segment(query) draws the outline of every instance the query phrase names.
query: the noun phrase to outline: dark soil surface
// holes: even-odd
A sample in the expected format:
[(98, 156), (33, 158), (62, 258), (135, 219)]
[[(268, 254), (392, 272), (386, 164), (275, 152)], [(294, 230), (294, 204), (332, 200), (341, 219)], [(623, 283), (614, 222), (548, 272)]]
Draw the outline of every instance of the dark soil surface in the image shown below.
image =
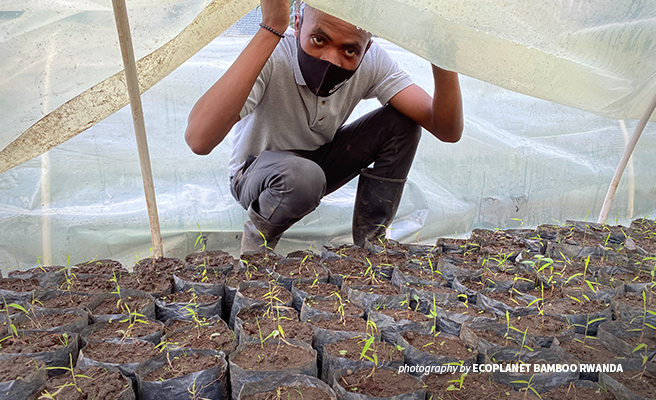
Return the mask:
[(358, 260), (354, 259), (341, 258), (336, 260), (324, 260), (323, 262), (325, 267), (329, 270), (332, 275), (356, 275), (364, 273), (366, 271), (366, 267), (364, 263)]
[(415, 268), (404, 267), (399, 268), (399, 272), (417, 278), (425, 280), (430, 281), (446, 286), (448, 282), (441, 273), (434, 272), (427, 268)]
[(327, 320), (312, 320), (308, 321), (311, 325), (328, 330), (338, 331), (361, 332), (366, 332), (367, 325), (365, 320), (362, 318), (350, 316), (347, 315), (343, 318), (338, 318)]
[(268, 287), (263, 287), (251, 286), (238, 291), (245, 297), (257, 300), (270, 301), (281, 303), (291, 303), (292, 299), (291, 293), (282, 286), (275, 285), (271, 285)]
[(80, 350), (84, 353), (84, 357), (97, 361), (106, 363), (123, 364), (143, 362), (158, 355), (159, 351), (155, 348), (153, 344), (148, 342), (122, 343), (100, 342), (90, 343)]
[(202, 269), (177, 271), (175, 275), (179, 278), (185, 281), (197, 283), (212, 284), (224, 284), (226, 281), (226, 276), (218, 270), (206, 269)]
[(5, 360), (0, 360), (0, 382), (5, 382), (14, 380), (20, 377), (25, 377), (34, 372), (35, 370), (46, 367), (42, 361), (37, 360), (23, 356)]
[(65, 281), (60, 284), (59, 288), (64, 291), (77, 292), (91, 294), (99, 294), (111, 292), (116, 290), (116, 283), (111, 281), (107, 276), (95, 275), (87, 275), (89, 276), (76, 277), (69, 282)]
[(88, 306), (94, 299), (94, 296), (80, 294), (66, 293), (48, 300), (35, 302), (33, 305), (46, 308), (80, 308)]
[(120, 338), (124, 337), (139, 338), (147, 336), (163, 330), (163, 326), (153, 321), (150, 321), (130, 323), (130, 321), (117, 321), (113, 320), (106, 323), (101, 328), (93, 330), (87, 337), (88, 339), (95, 340), (111, 338)]
[(572, 385), (556, 388), (541, 394), (544, 400), (560, 400), (564, 399), (581, 400), (615, 400), (616, 398), (611, 392), (600, 387), (590, 388), (586, 388), (578, 387), (573, 384)]
[(194, 327), (171, 332), (167, 328), (166, 341), (174, 345), (174, 347), (200, 349), (209, 349), (220, 350), (229, 353), (236, 348), (237, 344), (234, 334), (224, 323), (219, 322), (211, 326), (198, 328)]
[(299, 386), (289, 387), (281, 386), (276, 389), (250, 396), (243, 397), (242, 400), (307, 400), (331, 400), (332, 398), (329, 394), (315, 387), (307, 387)]
[(221, 251), (209, 251), (205, 252), (199, 252), (190, 254), (186, 256), (185, 261), (186, 263), (197, 266), (214, 267), (233, 266), (236, 264), (236, 260), (229, 254), (225, 252)]
[(149, 272), (153, 272), (159, 274), (163, 274), (170, 276), (175, 273), (182, 270), (184, 267), (184, 262), (177, 258), (166, 258), (146, 258), (138, 261), (133, 267), (133, 272), (140, 274)]
[(375, 310), (378, 312), (393, 318), (395, 321), (404, 320), (414, 321), (418, 322), (422, 322), (426, 321), (431, 318), (425, 314), (410, 309), (404, 310), (400, 310), (384, 309), (382, 310)]
[(289, 259), (288, 261), (277, 263), (274, 269), (275, 272), (285, 277), (292, 278), (304, 278), (319, 279), (328, 277), (328, 273), (323, 269), (318, 261), (311, 261), (300, 259)]
[(270, 277), (269, 273), (263, 269), (259, 269), (249, 268), (248, 271), (246, 270), (233, 271), (226, 276), (226, 280), (225, 284), (230, 287), (238, 287), (239, 282), (254, 280), (268, 281)]
[[(477, 337), (497, 346), (522, 346), (522, 340), (518, 339), (511, 335), (506, 338), (501, 334), (493, 330), (481, 329), (476, 329), (475, 333)], [(528, 345), (526, 342), (524, 345)]]
[(418, 350), (440, 356), (443, 356), (455, 358), (462, 360), (468, 359), (472, 357), (472, 352), (456, 337), (450, 337), (443, 335), (423, 335), (412, 332), (406, 332), (403, 336), (408, 342), (411, 345)]
[(514, 308), (519, 307), (524, 307), (528, 306), (529, 302), (525, 301), (526, 300), (520, 298), (516, 295), (513, 295), (509, 292), (498, 292), (488, 292), (484, 294), (487, 297), (492, 299), (503, 303), (509, 306)]
[(9, 271), (8, 276), (10, 277), (18, 275), (31, 274), (51, 273), (55, 273), (60, 272), (68, 268), (65, 266), (36, 266), (38, 267), (31, 268), (24, 270), (13, 270)]
[(163, 301), (167, 303), (185, 303), (208, 304), (213, 303), (219, 300), (220, 298), (216, 296), (210, 295), (197, 295), (193, 293), (187, 292), (177, 292), (159, 298), (159, 300)]
[(282, 328), (285, 335), (284, 338), (288, 340), (292, 339), (305, 342), (311, 345), (313, 334), (312, 329), (308, 324), (297, 320), (283, 319), (259, 318), (255, 320), (248, 321), (243, 323), (242, 327), (245, 333), (250, 336), (256, 338), (260, 337), (265, 338), (272, 332)]
[[(624, 303), (636, 308), (641, 309), (645, 306), (645, 303), (641, 294), (637, 293), (624, 293), (618, 295), (613, 298), (613, 301), (616, 301)], [(646, 306), (648, 310), (656, 310), (656, 300), (654, 299), (656, 296), (647, 296), (646, 299)]]
[(134, 274), (127, 276), (123, 276), (120, 278), (118, 283), (122, 289), (130, 289), (141, 290), (150, 293), (162, 293), (170, 290), (172, 286), (172, 275), (165, 273), (160, 273), (149, 270), (145, 270), (136, 275)]
[[(335, 356), (357, 361), (363, 359), (361, 356), (363, 349), (368, 339), (360, 334), (351, 338), (324, 345), (324, 351), (329, 353)], [(374, 341), (364, 355), (371, 357), (376, 354), (379, 363), (393, 361), (403, 361), (403, 357), (399, 349), (393, 345), (384, 341)]]
[(75, 265), (72, 270), (76, 274), (93, 274), (112, 275), (115, 273), (118, 275), (126, 274), (129, 272), (120, 262), (113, 260), (108, 260), (104, 259), (102, 260), (94, 260), (79, 264)]
[(263, 253), (259, 253), (255, 254), (250, 254), (242, 255), (240, 259), (242, 264), (244, 264), (249, 270), (254, 269), (262, 271), (267, 270), (271, 271), (275, 268), (275, 264), (283, 259), (282, 256), (270, 253), (266, 255)]
[(559, 345), (564, 351), (573, 356), (582, 363), (605, 363), (618, 357), (621, 357), (606, 349), (594, 338), (586, 338), (585, 344), (581, 341), (571, 339), (569, 340), (558, 340), (560, 341)]
[(23, 279), (17, 278), (0, 278), (0, 290), (6, 290), (18, 292), (29, 292), (34, 290), (43, 289), (36, 278)]
[(471, 307), (473, 306), (465, 307), (464, 302), (463, 305), (455, 305), (441, 306), (440, 308), (452, 313), (455, 313), (472, 317), (485, 317), (495, 319), (498, 317), (493, 313), (482, 309)]
[(352, 258), (362, 260), (372, 254), (366, 249), (354, 246), (347, 245), (343, 245), (336, 248), (326, 248), (326, 251), (332, 252), (342, 257), (347, 258), (345, 257)]
[(457, 295), (456, 291), (447, 287), (435, 285), (408, 285), (408, 287), (413, 288), (417, 290), (433, 293), (452, 294)]
[(45, 388), (41, 391), (41, 395), (48, 393), (52, 394), (61, 389), (55, 399), (77, 400), (96, 399), (105, 399), (109, 400), (119, 398), (127, 390), (129, 390), (129, 381), (118, 372), (110, 373), (101, 368), (92, 367), (84, 371), (76, 369), (72, 372), (75, 374), (75, 384), (73, 384), (73, 378), (71, 372), (49, 379)]
[(391, 397), (414, 392), (422, 389), (422, 384), (408, 374), (399, 374), (395, 371), (382, 369), (378, 369), (371, 375), (372, 369), (365, 369), (352, 372), (351, 374), (345, 374), (340, 378), (339, 383), (346, 391), (375, 397)]
[(612, 377), (612, 378), (626, 386), (631, 392), (645, 398), (654, 398), (654, 394), (656, 393), (656, 377), (648, 373), (641, 374), (641, 371), (625, 371), (621, 373), (620, 372), (607, 374)]
[(149, 374), (142, 378), (147, 381), (167, 380), (184, 376), (194, 372), (202, 371), (213, 368), (220, 365), (220, 358), (210, 355), (201, 355), (197, 353), (192, 353), (169, 358), (169, 363), (162, 367), (150, 372)]
[(126, 314), (128, 313), (127, 309), (134, 311), (140, 311), (153, 301), (153, 300), (149, 298), (136, 297), (127, 297), (119, 299), (114, 297), (109, 297), (103, 300), (98, 306), (91, 310), (93, 315), (103, 315)]
[(543, 306), (545, 313), (552, 314), (566, 315), (567, 314), (589, 314), (601, 312), (611, 306), (600, 300), (594, 300), (586, 301), (584, 298), (579, 301), (569, 298), (563, 298), (559, 299), (547, 299)]
[(51, 351), (65, 347), (68, 339), (63, 335), (58, 333), (38, 332), (34, 332), (24, 336), (6, 338), (2, 343), (2, 347), (0, 347), (0, 352), (6, 354), (21, 354)]
[(306, 299), (306, 304), (314, 309), (326, 312), (331, 313), (355, 316), (359, 316), (364, 315), (364, 309), (358, 307), (349, 301), (346, 294), (342, 292), (341, 296), (341, 300), (335, 296), (331, 296), (327, 298), (310, 297)]
[(511, 318), (510, 325), (524, 332), (528, 327), (528, 334), (543, 336), (552, 336), (557, 335), (569, 328), (568, 324), (549, 316), (531, 315), (526, 315), (519, 318)]
[(400, 294), (400, 290), (395, 286), (387, 282), (382, 281), (375, 285), (369, 285), (362, 287), (353, 287), (352, 289), (357, 292), (364, 294), (391, 295), (396, 295)]
[[(459, 381), (461, 377), (461, 373), (452, 374), (448, 373), (443, 375), (431, 374), (426, 377), (425, 382), (427, 393), (427, 397), (433, 396), (433, 400), (443, 399), (444, 400), (450, 400), (481, 399), (487, 396), (498, 392), (511, 394), (512, 389), (505, 385), (495, 382), (490, 373), (472, 374), (464, 374), (464, 378), (461, 385)], [(517, 391), (518, 399), (523, 399), (524, 393), (520, 395)]]
[(231, 361), (243, 369), (262, 371), (277, 371), (304, 366), (313, 360), (312, 354), (299, 347), (282, 343), (276, 344), (268, 343), (247, 345), (237, 354), (232, 356)]
[(285, 318), (295, 320), (299, 320), (299, 314), (294, 308), (283, 306), (276, 306), (269, 310), (269, 308), (265, 306), (256, 307), (244, 307), (236, 314), (236, 318), (239, 318), (243, 321), (249, 321), (255, 319), (256, 317), (271, 318)]
[(14, 324), (19, 329), (29, 330), (38, 329), (40, 330), (67, 325), (73, 323), (83, 317), (82, 315), (75, 313), (64, 313), (54, 312), (37, 318), (35, 315), (30, 315), (27, 321)]
[(335, 285), (328, 283), (318, 283), (313, 285), (312, 283), (298, 283), (295, 287), (311, 296), (327, 296), (331, 295), (334, 291), (339, 291), (339, 288)]
[(391, 254), (382, 252), (382, 253), (373, 254), (367, 257), (368, 261), (374, 266), (401, 266), (406, 263), (406, 259), (405, 255), (401, 254)]

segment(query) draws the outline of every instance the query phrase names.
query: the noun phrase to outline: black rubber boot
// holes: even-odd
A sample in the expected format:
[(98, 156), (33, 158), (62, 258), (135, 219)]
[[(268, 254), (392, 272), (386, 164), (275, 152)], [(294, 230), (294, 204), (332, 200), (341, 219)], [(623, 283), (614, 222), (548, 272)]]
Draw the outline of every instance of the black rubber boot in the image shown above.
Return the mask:
[(250, 221), (245, 222), (244, 230), (241, 242), (241, 254), (249, 253), (256, 253), (273, 252), (281, 236), (291, 225), (275, 225), (271, 223), (258, 214), (251, 205), (248, 210), (248, 214)]
[(354, 208), (352, 230), (352, 234), (355, 245), (363, 247), (366, 240), (373, 242), (378, 238), (384, 238), (386, 230), (393, 220), (398, 208), (406, 180), (376, 177), (369, 173), (370, 169), (363, 169), (360, 174)]

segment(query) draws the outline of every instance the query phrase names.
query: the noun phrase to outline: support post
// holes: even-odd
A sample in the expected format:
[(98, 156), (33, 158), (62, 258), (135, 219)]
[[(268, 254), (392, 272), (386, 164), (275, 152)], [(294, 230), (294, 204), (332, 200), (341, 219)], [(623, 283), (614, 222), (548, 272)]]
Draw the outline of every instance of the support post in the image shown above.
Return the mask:
[(624, 171), (639, 139), (656, 106), (656, 95), (655, 95), (640, 119), (627, 145), (611, 182), (606, 196), (597, 222), (600, 223), (605, 223), (615, 194)]
[(125, 0), (112, 0), (118, 34), (125, 71), (127, 86), (129, 95), (138, 150), (150, 226), (154, 258), (163, 258), (163, 250), (153, 180), (142, 108), (137, 72)]

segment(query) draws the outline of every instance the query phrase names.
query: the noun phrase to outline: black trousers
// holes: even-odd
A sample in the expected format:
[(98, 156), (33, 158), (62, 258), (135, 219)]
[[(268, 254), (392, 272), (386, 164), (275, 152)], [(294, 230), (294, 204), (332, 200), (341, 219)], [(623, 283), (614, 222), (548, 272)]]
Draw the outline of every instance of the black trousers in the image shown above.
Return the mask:
[(276, 225), (290, 225), (317, 208), (322, 197), (340, 188), (373, 163), (370, 174), (385, 178), (406, 179), (414, 158), (421, 134), (420, 126), (390, 106), (386, 105), (365, 115), (352, 123), (339, 128), (332, 141), (313, 151), (290, 150), (284, 151), (264, 151), (256, 158), (248, 161), (231, 180), (231, 191), (233, 196), (246, 210), (250, 206), (265, 219)]

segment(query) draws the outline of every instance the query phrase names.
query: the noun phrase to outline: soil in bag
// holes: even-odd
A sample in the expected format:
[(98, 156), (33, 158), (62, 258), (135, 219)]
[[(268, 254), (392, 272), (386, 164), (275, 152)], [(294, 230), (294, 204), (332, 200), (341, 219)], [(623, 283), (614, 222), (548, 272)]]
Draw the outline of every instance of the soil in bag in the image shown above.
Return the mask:
[(305, 374), (317, 377), (317, 352), (306, 344), (292, 345), (280, 341), (276, 343), (241, 344), (229, 357), (230, 367), (230, 378), (232, 394), (232, 399), (236, 399), (242, 386), (246, 383), (259, 381), (268, 377), (278, 377), (293, 374)]
[(0, 360), (0, 393), (4, 400), (23, 400), (35, 392), (46, 382), (47, 378), (46, 365), (41, 361), (22, 356), (14, 358)]
[(336, 395), (330, 386), (316, 378), (308, 375), (300, 375), (295, 374), (286, 376), (273, 378), (268, 378), (261, 381), (244, 384), (238, 398), (240, 400), (273, 400), (277, 399), (292, 400), (336, 400)]
[(406, 400), (418, 400), (425, 399), (426, 393), (421, 382), (417, 378), (405, 373), (398, 373), (398, 369), (376, 369), (368, 368), (359, 370), (350, 370), (342, 369), (336, 372), (334, 377), (333, 386), (339, 398), (348, 400), (363, 399), (372, 399), (383, 398), (391, 400), (403, 399)]
[(140, 400), (168, 400), (205, 398), (215, 400), (228, 399), (227, 386), (227, 363), (222, 352), (210, 350), (174, 350), (143, 363), (136, 372), (138, 392)]
[(68, 371), (64, 374), (54, 377), (48, 380), (45, 387), (37, 393), (27, 399), (29, 400), (46, 399), (54, 398), (55, 399), (78, 400), (94, 399), (113, 400), (134, 400), (136, 397), (132, 387), (132, 382), (117, 371), (109, 372), (102, 368), (94, 367), (84, 369), (75, 369)]

